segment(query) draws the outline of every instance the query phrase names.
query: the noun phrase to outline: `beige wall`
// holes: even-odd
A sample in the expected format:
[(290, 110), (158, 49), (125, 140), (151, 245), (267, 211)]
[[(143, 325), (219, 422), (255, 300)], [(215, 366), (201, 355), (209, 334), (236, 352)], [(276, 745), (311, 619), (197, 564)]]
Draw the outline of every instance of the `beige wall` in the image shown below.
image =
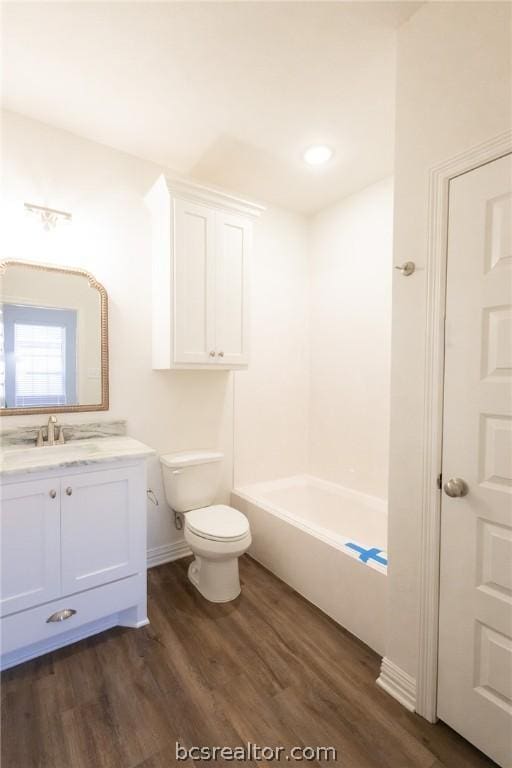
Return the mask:
[[(151, 364), (151, 311), (150, 224), (143, 197), (163, 169), (130, 156), (6, 111), (2, 115), (2, 255), (13, 258), (86, 268), (106, 287), (109, 297), (110, 408), (108, 412), (65, 415), (61, 420), (76, 422), (127, 418), (129, 434), (155, 448), (159, 453), (190, 448), (214, 447), (225, 452), (224, 479), (219, 500), (228, 501), (233, 472), (233, 374), (225, 372), (152, 371)], [(255, 303), (254, 311), (273, 318), (273, 334), (280, 334), (284, 344), (286, 316), (282, 311), (282, 293), (265, 288), (264, 264), (286, 262), (299, 248), (303, 226), (300, 218), (273, 211), (262, 222), (262, 235), (255, 231), (255, 291), (266, 290), (266, 299)], [(149, 485), (156, 491), (161, 506), (148, 505), (148, 547), (162, 546), (182, 537), (175, 531), (164, 497), (158, 460), (149, 463)], [(22, 208), (24, 201), (73, 212), (73, 224), (45, 233), (37, 220), (28, 219)], [(5, 417), (0, 428), (43, 422), (41, 417)], [(282, 419), (283, 434), (288, 433), (287, 418), (293, 434), (295, 412), (290, 408)], [(267, 357), (264, 363), (267, 371), (277, 371), (280, 367)], [(272, 385), (279, 389), (281, 381), (276, 375)], [(271, 345), (271, 355), (279, 349)], [(259, 341), (255, 340), (256, 358)]]
[(424, 442), (423, 429), (426, 287), (425, 267), (427, 242), (428, 172), (435, 165), (511, 128), (511, 6), (507, 3), (443, 3), (426, 3), (398, 32), (394, 263), (413, 259), (417, 265), (416, 275), (406, 279), (394, 271), (392, 337), (391, 421), (389, 495), (389, 597), (387, 657), (410, 674), (416, 675), (418, 635), (418, 558), (421, 476)]
[(387, 498), (389, 421), (389, 391), (393, 194), (392, 179), (386, 179), (351, 196), (315, 217), (312, 222), (310, 237), (311, 316), (310, 469), (311, 474), (377, 497)]

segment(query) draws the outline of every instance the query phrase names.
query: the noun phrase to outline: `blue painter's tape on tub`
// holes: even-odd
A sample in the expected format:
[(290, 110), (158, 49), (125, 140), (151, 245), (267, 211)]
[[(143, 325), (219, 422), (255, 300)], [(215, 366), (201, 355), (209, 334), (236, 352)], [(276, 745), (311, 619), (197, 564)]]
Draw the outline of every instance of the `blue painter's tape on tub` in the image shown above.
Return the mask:
[(366, 563), (370, 560), (372, 560), (387, 566), (388, 562), (386, 558), (379, 555), (383, 550), (378, 548), (374, 548), (366, 549), (352, 542), (346, 542), (346, 546), (354, 550), (359, 553), (359, 560)]

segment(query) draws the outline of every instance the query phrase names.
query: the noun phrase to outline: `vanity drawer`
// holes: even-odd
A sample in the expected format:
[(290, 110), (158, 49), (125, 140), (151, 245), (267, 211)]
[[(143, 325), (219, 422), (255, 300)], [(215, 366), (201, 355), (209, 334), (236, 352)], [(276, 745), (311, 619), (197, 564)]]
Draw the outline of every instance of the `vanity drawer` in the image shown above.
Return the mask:
[[(115, 614), (137, 604), (140, 598), (140, 577), (136, 575), (69, 597), (64, 597), (34, 608), (4, 617), (0, 621), (1, 643), (2, 654), (6, 654), (41, 641), (48, 640), (110, 615)], [(63, 620), (48, 622), (49, 617), (69, 609), (76, 612)]]

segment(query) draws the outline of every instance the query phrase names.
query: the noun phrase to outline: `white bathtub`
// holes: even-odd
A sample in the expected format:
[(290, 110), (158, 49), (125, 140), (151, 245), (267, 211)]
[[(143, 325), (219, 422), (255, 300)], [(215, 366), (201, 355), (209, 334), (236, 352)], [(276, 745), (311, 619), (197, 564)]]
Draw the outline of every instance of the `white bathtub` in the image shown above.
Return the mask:
[(232, 505), (249, 517), (253, 539), (249, 552), (257, 560), (339, 623), (382, 655), (384, 651), (386, 604), (387, 540), (387, 507), (383, 500), (362, 494), (310, 476), (302, 475), (273, 481), (257, 483), (237, 488), (232, 493)]

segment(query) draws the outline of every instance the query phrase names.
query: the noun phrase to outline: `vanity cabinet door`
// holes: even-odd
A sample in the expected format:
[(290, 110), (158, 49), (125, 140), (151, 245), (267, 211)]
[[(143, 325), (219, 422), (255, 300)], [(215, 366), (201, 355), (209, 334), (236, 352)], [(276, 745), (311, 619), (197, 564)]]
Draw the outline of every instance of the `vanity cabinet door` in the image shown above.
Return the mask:
[(249, 340), (249, 262), (251, 231), (251, 224), (245, 219), (235, 215), (218, 213), (216, 228), (216, 355), (215, 359), (218, 364), (231, 365), (243, 365), (248, 363), (249, 352), (248, 348)]
[(209, 207), (186, 201), (174, 200), (174, 239), (175, 243), (174, 288), (175, 311), (174, 316), (175, 347), (173, 360), (177, 364), (207, 364), (213, 361), (215, 350), (214, 324), (215, 312), (214, 300), (215, 282), (215, 213)]
[(62, 478), (61, 487), (62, 510), (61, 529), (62, 594), (70, 594), (95, 587), (137, 573), (144, 565), (141, 561), (145, 551), (145, 495), (144, 468), (136, 466), (78, 474)]
[(59, 480), (37, 480), (4, 485), (1, 490), (1, 561), (0, 608), (2, 616), (10, 614), (56, 598), (60, 593), (60, 491)]

